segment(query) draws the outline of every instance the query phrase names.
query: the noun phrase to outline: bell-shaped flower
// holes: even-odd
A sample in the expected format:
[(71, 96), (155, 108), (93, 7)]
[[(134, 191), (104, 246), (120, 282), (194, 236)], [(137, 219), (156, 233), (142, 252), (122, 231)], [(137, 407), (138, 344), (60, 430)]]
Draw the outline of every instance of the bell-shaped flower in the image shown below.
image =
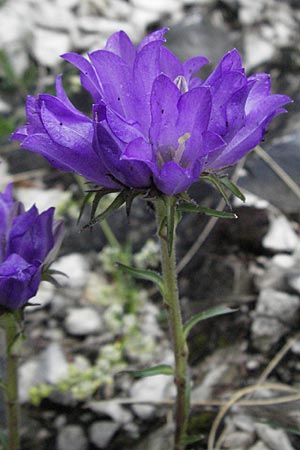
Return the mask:
[(62, 221), (53, 221), (54, 208), (49, 209), (40, 214), (35, 206), (25, 212), (22, 203), (15, 201), (12, 196), (12, 185), (8, 185), (4, 193), (0, 193), (0, 302), (0, 306), (9, 309), (17, 309), (25, 305), (29, 299), (36, 295), (41, 279), (42, 271), (47, 269), (53, 258), (62, 240), (63, 226)]
[(270, 80), (268, 75), (262, 74), (246, 77), (239, 53), (234, 50), (225, 55), (217, 67), (205, 81), (194, 75), (208, 62), (204, 56), (196, 56), (183, 63), (171, 52), (164, 47), (166, 28), (147, 35), (136, 48), (123, 30), (113, 34), (108, 40), (104, 49), (91, 52), (88, 60), (76, 53), (68, 53), (62, 56), (81, 71), (81, 85), (91, 93), (93, 104), (92, 120), (77, 110), (68, 99), (63, 89), (60, 75), (56, 81), (57, 97), (40, 93), (37, 99), (29, 97), (27, 101), (27, 125), (14, 132), (13, 139), (22, 141), (22, 147), (44, 155), (55, 167), (80, 174), (93, 183), (108, 188), (119, 190), (125, 188), (146, 189), (152, 187), (167, 195), (174, 195), (186, 191), (199, 177), (203, 170), (214, 171), (235, 163), (259, 143), (270, 120), (283, 111), (282, 106), (290, 101), (287, 96), (270, 94)]

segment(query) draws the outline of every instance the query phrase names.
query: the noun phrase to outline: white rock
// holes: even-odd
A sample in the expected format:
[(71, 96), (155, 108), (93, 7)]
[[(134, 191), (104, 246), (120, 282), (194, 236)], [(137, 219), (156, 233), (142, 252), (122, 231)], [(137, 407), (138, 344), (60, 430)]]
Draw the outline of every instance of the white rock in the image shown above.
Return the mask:
[(66, 31), (70, 32), (76, 25), (75, 17), (68, 9), (61, 7), (61, 5), (57, 3), (50, 2), (46, 0), (42, 0), (44, 1), (37, 2), (34, 11), (34, 19), (35, 25), (39, 27), (44, 28), (55, 30)]
[(0, 115), (3, 114), (9, 114), (12, 110), (12, 106), (8, 103), (5, 101), (0, 97)]
[(289, 286), (293, 289), (298, 293), (300, 294), (300, 273), (294, 273), (288, 276), (288, 282)]
[(89, 265), (86, 257), (78, 253), (74, 253), (67, 255), (60, 258), (52, 264), (51, 268), (58, 271), (64, 273), (67, 277), (60, 275), (55, 275), (56, 278), (60, 285), (67, 287), (73, 290), (75, 295), (77, 290), (78, 291), (82, 290), (85, 286), (87, 282), (89, 273)]
[(26, 308), (25, 313), (25, 314), (29, 314), (36, 310), (41, 309), (48, 305), (52, 300), (54, 297), (55, 293), (55, 289), (54, 285), (48, 282), (41, 282), (36, 296), (30, 299), (29, 301), (32, 306)]
[(300, 246), (300, 240), (299, 238), (293, 229), (290, 223), (285, 216), (281, 215), (276, 217), (271, 218), (271, 224), (268, 232), (263, 239), (263, 246), (268, 249), (279, 252), (286, 251), (293, 251)]
[(248, 450), (270, 450), (270, 448), (265, 445), (262, 441), (258, 441), (258, 442), (249, 448)]
[(128, 410), (121, 406), (116, 403), (103, 404), (103, 402), (92, 401), (88, 405), (89, 409), (91, 409), (94, 413), (102, 415), (107, 415), (111, 417), (115, 422), (124, 425), (129, 423), (133, 420), (132, 414)]
[(45, 382), (51, 384), (56, 384), (62, 379), (67, 377), (69, 373), (68, 363), (61, 347), (58, 342), (53, 342), (44, 350), (40, 356), (39, 367), (39, 377)]
[(225, 448), (231, 449), (246, 450), (254, 443), (255, 434), (242, 431), (232, 431), (234, 432), (229, 432), (225, 437), (222, 445)]
[(102, 330), (102, 321), (95, 309), (88, 307), (81, 308), (73, 308), (69, 309), (64, 325), (68, 333), (72, 335), (81, 336), (98, 333)]
[(143, 9), (157, 12), (161, 14), (162, 13), (170, 13), (174, 14), (175, 11), (181, 9), (182, 5), (181, 1), (179, 0), (163, 0), (165, 1), (157, 0), (146, 1), (144, 0), (131, 0), (131, 3), (134, 7)]
[(25, 209), (29, 209), (34, 203), (41, 212), (51, 207), (55, 207), (56, 208), (64, 205), (71, 198), (71, 194), (65, 191), (58, 189), (53, 188), (44, 190), (36, 188), (26, 188), (18, 188), (14, 190), (19, 201), (20, 201), (25, 205)]
[(244, 36), (245, 58), (245, 64), (248, 70), (256, 67), (272, 59), (275, 54), (275, 48), (272, 42), (268, 41), (263, 38), (257, 32), (252, 32), (248, 31)]
[(95, 422), (90, 426), (89, 431), (89, 437), (91, 442), (99, 449), (106, 449), (109, 443), (120, 426), (119, 424), (110, 421), (106, 421), (102, 420), (104, 421), (99, 421)]
[(108, 36), (113, 33), (119, 30), (123, 30), (130, 35), (134, 34), (134, 30), (132, 26), (128, 22), (115, 20), (109, 20), (103, 17), (87, 16), (78, 18), (78, 28), (86, 33), (96, 33), (100, 35)]
[(55, 6), (58, 5), (62, 8), (69, 9), (69, 10), (75, 8), (80, 2), (80, 0), (56, 0), (55, 2)]
[(193, 389), (192, 394), (193, 399), (197, 401), (201, 401), (209, 399), (212, 396), (214, 387), (223, 379), (223, 376), (228, 369), (228, 364), (222, 364), (216, 367), (209, 371), (202, 381), (197, 387)]
[(295, 450), (295, 448), (290, 444), (289, 440), (285, 431), (281, 429), (275, 429), (264, 424), (256, 424), (256, 430), (259, 437), (267, 446), (273, 450)]
[[(135, 400), (142, 401), (158, 402), (170, 396), (170, 392), (173, 388), (173, 384), (169, 376), (161, 375), (158, 375), (150, 377), (142, 378), (134, 383), (131, 389), (130, 394)], [(142, 419), (147, 419), (153, 415), (158, 409), (157, 405), (134, 405), (133, 408), (134, 412)]]
[(285, 324), (292, 326), (297, 320), (297, 314), (299, 310), (300, 306), (300, 298), (297, 296), (288, 294), (288, 293), (272, 290), (274, 289), (265, 289), (261, 291), (259, 296), (255, 311), (256, 315), (266, 316), (277, 319), (281, 321)]
[(29, 395), (31, 387), (38, 384), (42, 382), (38, 369), (39, 369), (39, 363), (38, 358), (34, 358), (26, 361), (25, 363), (20, 366), (19, 371), (19, 393), (18, 391), (19, 401), (22, 403), (28, 402), (31, 396)]
[(33, 41), (32, 48), (33, 55), (41, 65), (48, 67), (53, 67), (57, 66), (60, 62), (59, 55), (67, 52), (71, 50), (72, 44), (70, 34), (56, 30), (50, 30), (37, 27), (34, 31)]
[(133, 37), (133, 41), (137, 41), (144, 36), (145, 32), (145, 30), (149, 24), (159, 20), (160, 15), (158, 11), (153, 10), (146, 10), (142, 8), (135, 7), (132, 12), (130, 19), (130, 20), (133, 25), (135, 29), (135, 33), (136, 37), (137, 38)]
[(258, 349), (264, 352), (269, 351), (275, 343), (279, 341), (282, 336), (288, 332), (290, 327), (292, 327), (297, 319), (300, 303), (299, 297), (271, 289), (264, 289), (260, 293), (256, 307), (255, 314), (251, 329), (253, 345)]
[(56, 446), (56, 450), (88, 450), (88, 441), (83, 430), (80, 426), (76, 425), (67, 425), (61, 430), (58, 436)]

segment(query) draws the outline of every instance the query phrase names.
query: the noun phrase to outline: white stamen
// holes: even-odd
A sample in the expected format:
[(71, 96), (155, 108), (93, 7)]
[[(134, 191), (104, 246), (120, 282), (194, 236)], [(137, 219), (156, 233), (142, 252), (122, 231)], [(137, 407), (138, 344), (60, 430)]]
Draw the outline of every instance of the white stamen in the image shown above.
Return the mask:
[(175, 85), (178, 87), (181, 93), (182, 94), (188, 91), (188, 85), (186, 80), (184, 76), (180, 75), (174, 79), (174, 80)]
[(178, 144), (179, 144), (174, 157), (174, 161), (178, 163), (180, 163), (183, 153), (185, 149), (185, 142), (191, 137), (191, 133), (188, 133), (188, 132), (178, 138)]

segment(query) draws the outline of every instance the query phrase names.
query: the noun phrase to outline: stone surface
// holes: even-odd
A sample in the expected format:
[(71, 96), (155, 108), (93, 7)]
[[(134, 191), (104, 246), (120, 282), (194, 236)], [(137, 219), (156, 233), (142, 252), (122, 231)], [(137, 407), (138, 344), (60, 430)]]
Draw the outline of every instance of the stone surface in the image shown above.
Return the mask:
[(88, 262), (84, 255), (77, 253), (71, 253), (71, 254), (64, 256), (60, 258), (52, 264), (51, 268), (55, 270), (60, 271), (67, 276), (60, 275), (56, 275), (56, 278), (60, 285), (69, 289), (72, 290), (73, 295), (77, 296), (81, 294), (81, 290), (83, 289), (87, 282), (89, 274), (89, 267)]
[(156, 414), (158, 411), (157, 405), (151, 405), (151, 401), (152, 402), (158, 402), (170, 396), (170, 391), (173, 387), (172, 381), (169, 376), (161, 375), (143, 378), (135, 382), (130, 390), (130, 394), (132, 398), (138, 401), (149, 401), (150, 403), (149, 405), (145, 404), (141, 405), (133, 405), (133, 410), (139, 417), (143, 419), (147, 419)]
[(296, 450), (291, 444), (285, 431), (281, 429), (276, 429), (271, 427), (264, 424), (256, 424), (256, 430), (259, 437), (267, 446), (269, 448), (273, 450)]
[(54, 67), (58, 65), (61, 61), (59, 57), (60, 54), (63, 54), (71, 50), (71, 39), (68, 33), (56, 30), (52, 30), (41, 28), (37, 28), (35, 31), (32, 46), (32, 52), (35, 59), (42, 65), (46, 67)]
[(87, 450), (89, 447), (87, 438), (82, 428), (78, 425), (68, 425), (63, 427), (59, 433), (56, 444), (56, 450)]
[(39, 362), (39, 370), (38, 368), (39, 377), (45, 382), (51, 384), (55, 384), (64, 378), (68, 377), (69, 373), (68, 364), (66, 358), (62, 349), (58, 342), (51, 342), (48, 346), (44, 352), (40, 355)]
[(263, 289), (260, 293), (257, 303), (251, 330), (253, 345), (262, 352), (266, 352), (270, 350), (274, 344), (278, 342), (283, 335), (287, 333), (294, 324), (298, 316), (300, 301), (299, 297), (271, 289)]
[(106, 449), (109, 443), (119, 428), (119, 424), (109, 421), (102, 420), (104, 421), (97, 421), (92, 424), (89, 429), (89, 435), (90, 441), (96, 448), (101, 449)]
[(293, 229), (290, 223), (285, 216), (281, 215), (276, 217), (271, 217), (271, 222), (269, 230), (265, 237), (263, 239), (263, 246), (268, 249), (279, 252), (285, 251), (292, 252), (300, 246), (300, 240), (299, 238)]
[(83, 336), (91, 334), (98, 333), (102, 330), (102, 321), (96, 310), (87, 306), (82, 308), (73, 308), (69, 309), (68, 314), (65, 320), (64, 324), (67, 332), (72, 335), (79, 336)]

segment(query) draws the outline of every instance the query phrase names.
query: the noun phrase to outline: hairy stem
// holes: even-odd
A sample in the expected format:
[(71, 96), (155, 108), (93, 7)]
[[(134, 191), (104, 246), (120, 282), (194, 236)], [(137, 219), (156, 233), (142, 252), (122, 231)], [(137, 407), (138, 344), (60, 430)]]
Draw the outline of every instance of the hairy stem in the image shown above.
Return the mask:
[(18, 324), (17, 319), (13, 313), (7, 313), (4, 318), (2, 315), (1, 324), (5, 332), (6, 340), (6, 372), (5, 395), (5, 400), (8, 435), (8, 450), (20, 450), (19, 424), (19, 415), (18, 392), (18, 373), (17, 368), (18, 358), (14, 346), (18, 330)]
[(181, 312), (179, 298), (176, 268), (175, 241), (175, 230), (176, 224), (174, 224), (174, 237), (171, 252), (168, 246), (166, 226), (162, 227), (162, 224), (165, 220), (167, 213), (167, 202), (171, 202), (171, 207), (175, 208), (174, 198), (170, 197), (163, 199), (159, 199), (156, 204), (157, 220), (157, 226), (160, 231), (159, 235), (161, 252), (162, 272), (164, 283), (164, 301), (168, 316), (169, 326), (171, 333), (175, 364), (175, 373), (174, 380), (177, 391), (175, 409), (175, 437), (174, 450), (184, 450), (185, 446), (184, 441), (185, 441), (189, 410), (189, 392), (188, 369), (187, 361), (188, 355), (188, 350), (183, 331), (182, 317)]

